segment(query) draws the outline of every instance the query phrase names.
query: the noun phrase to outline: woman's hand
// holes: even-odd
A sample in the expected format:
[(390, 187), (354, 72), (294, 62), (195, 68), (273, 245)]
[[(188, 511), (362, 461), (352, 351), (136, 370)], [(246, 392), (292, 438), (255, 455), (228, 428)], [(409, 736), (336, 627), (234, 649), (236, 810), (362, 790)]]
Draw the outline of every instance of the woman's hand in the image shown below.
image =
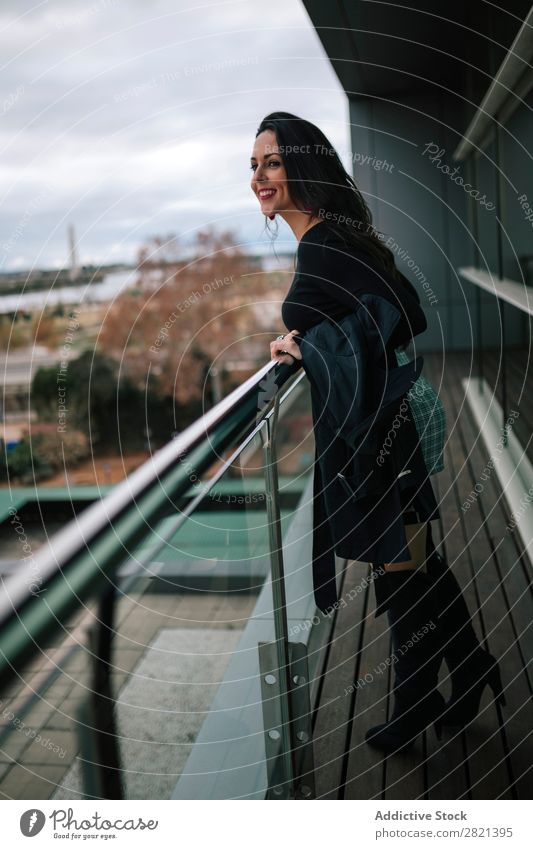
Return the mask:
[(296, 360), (302, 360), (301, 352), (298, 345), (293, 338), (295, 335), (299, 336), (299, 331), (293, 330), (283, 336), (283, 338), (277, 339), (270, 343), (271, 354), (271, 358), (277, 362), (291, 364)]

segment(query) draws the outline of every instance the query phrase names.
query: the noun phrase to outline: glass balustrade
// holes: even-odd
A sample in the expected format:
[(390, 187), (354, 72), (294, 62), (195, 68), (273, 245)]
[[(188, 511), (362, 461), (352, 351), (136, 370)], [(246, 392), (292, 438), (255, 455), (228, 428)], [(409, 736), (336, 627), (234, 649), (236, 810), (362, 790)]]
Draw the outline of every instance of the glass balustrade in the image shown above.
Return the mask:
[[(166, 493), (152, 514), (137, 499), (135, 543), (123, 548), (114, 579), (104, 581), (96, 599), (79, 604), (47, 644), (46, 640), (0, 693), (10, 710), (3, 719), (0, 770), (15, 768), (25, 773), (34, 798), (309, 798), (313, 792), (310, 710), (317, 653), (313, 640), (315, 610), (311, 581), (313, 433), (308, 385), (301, 372), (266, 402), (259, 403), (255, 420), (219, 451), (208, 435), (183, 454), (157, 486)], [(30, 729), (23, 744), (21, 725), (7, 718), (12, 713)], [(167, 481), (182, 480), (176, 496)], [(109, 543), (99, 564), (105, 572)], [(211, 464), (205, 463), (206, 447), (211, 450)]]

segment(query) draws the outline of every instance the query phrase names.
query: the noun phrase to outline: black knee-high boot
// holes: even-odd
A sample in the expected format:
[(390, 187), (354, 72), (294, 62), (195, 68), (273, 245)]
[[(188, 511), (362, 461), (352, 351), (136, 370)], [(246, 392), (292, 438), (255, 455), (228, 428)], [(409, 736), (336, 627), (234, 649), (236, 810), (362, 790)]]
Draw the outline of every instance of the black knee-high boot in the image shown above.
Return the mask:
[(379, 575), (381, 602), (385, 602), (392, 634), (394, 669), (394, 708), (391, 718), (387, 723), (372, 727), (366, 732), (366, 739), (369, 744), (384, 751), (393, 752), (410, 746), (425, 727), (433, 722), (440, 737), (439, 717), (445, 706), (444, 699), (437, 689), (438, 673), (442, 658), (438, 624), (438, 606), (433, 590), (433, 580), (418, 570), (384, 572)]
[(477, 715), (482, 692), (487, 684), (491, 687), (496, 698), (501, 704), (505, 704), (499, 668), (496, 659), (482, 647), (473, 628), (469, 611), (460, 587), (453, 573), (442, 556), (436, 551), (431, 534), (430, 524), (428, 522), (426, 556), (426, 566), (428, 575), (433, 578), (440, 603), (439, 622), (439, 629), (442, 636), (444, 658), (451, 674), (452, 692), (442, 717), (442, 724), (462, 727)]

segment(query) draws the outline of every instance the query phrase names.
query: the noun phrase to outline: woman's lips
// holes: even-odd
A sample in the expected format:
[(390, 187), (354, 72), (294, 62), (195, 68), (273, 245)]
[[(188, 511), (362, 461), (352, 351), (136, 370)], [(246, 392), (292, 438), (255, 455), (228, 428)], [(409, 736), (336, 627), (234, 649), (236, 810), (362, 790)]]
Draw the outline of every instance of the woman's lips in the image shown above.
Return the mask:
[(262, 189), (258, 191), (258, 195), (260, 200), (265, 200), (270, 198), (275, 194), (277, 190), (275, 189)]

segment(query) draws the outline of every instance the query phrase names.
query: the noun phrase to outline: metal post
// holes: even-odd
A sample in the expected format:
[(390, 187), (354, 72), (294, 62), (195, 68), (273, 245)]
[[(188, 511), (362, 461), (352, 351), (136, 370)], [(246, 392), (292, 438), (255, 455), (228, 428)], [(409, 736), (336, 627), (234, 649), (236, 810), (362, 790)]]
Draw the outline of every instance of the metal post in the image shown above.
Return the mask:
[(272, 416), (265, 418), (266, 436), (264, 430), (260, 431), (264, 439), (265, 480), (271, 566), (271, 574), (276, 653), (279, 682), (279, 700), (281, 724), (280, 728), (283, 768), (284, 795), (294, 799), (295, 793), (295, 755), (292, 728), (292, 712), (290, 695), (291, 685), (291, 678), (285, 586), (284, 574), (277, 466), (275, 447), (275, 436), (279, 410), (279, 394), (275, 396)]
[[(501, 128), (497, 114), (495, 120), (495, 148), (496, 170), (496, 198), (498, 227), (497, 232), (497, 260), (498, 276), (501, 281), (504, 277), (503, 260), (503, 236), (502, 232), (503, 210), (502, 173), (503, 168), (501, 142)], [(501, 313), (501, 347), (502, 381), (502, 423), (503, 445), (507, 445), (508, 439), (506, 422), (507, 418), (507, 385), (505, 315), (505, 302), (499, 298)]]
[(280, 693), (278, 667), (275, 642), (260, 642), (258, 647), (261, 677), (261, 687), (263, 706), (266, 763), (268, 780), (268, 799), (292, 798), (302, 800), (316, 798), (312, 734), (312, 715), (310, 702), (309, 671), (306, 646), (302, 643), (289, 643), (291, 675), (290, 690), (291, 726), (291, 749), (294, 753), (295, 787), (294, 794), (290, 796), (284, 777), (284, 765), (280, 760), (281, 726)]
[(109, 585), (98, 602), (97, 616), (99, 620), (89, 633), (89, 638), (93, 673), (92, 680), (92, 692), (79, 711), (81, 748), (85, 790), (88, 795), (106, 799), (124, 799), (124, 795), (115, 711), (116, 705), (113, 693), (111, 678), (111, 656), (115, 594), (115, 585)]
[[(477, 321), (477, 358), (478, 386), (480, 393), (483, 393), (483, 368), (482, 349), (483, 345), (482, 318), (482, 309), (481, 290), (479, 286), (476, 286), (475, 293)], [(470, 200), (471, 225), (474, 244), (474, 266), (479, 268), (480, 264), (479, 235), (479, 225), (477, 201), (471, 195)], [(477, 168), (477, 159), (474, 153), (469, 159), (470, 173), (470, 182), (472, 186), (477, 186), (478, 175)]]

